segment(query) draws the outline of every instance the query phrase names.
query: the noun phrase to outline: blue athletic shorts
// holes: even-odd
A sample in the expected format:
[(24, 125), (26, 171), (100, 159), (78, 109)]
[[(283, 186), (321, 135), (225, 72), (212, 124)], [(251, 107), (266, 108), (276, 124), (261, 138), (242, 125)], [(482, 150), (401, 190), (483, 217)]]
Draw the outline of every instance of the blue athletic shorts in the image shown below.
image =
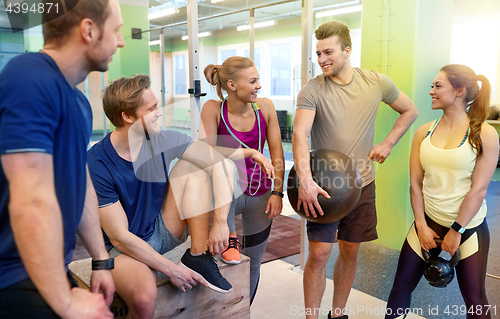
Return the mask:
[[(154, 231), (152, 235), (146, 242), (156, 251), (161, 254), (163, 254), (171, 250), (186, 241), (189, 233), (189, 228), (187, 225), (180, 239), (178, 239), (172, 235), (165, 225), (161, 213), (157, 217), (155, 221), (155, 226)], [(123, 253), (115, 247), (112, 247), (109, 251), (110, 258), (115, 258)]]

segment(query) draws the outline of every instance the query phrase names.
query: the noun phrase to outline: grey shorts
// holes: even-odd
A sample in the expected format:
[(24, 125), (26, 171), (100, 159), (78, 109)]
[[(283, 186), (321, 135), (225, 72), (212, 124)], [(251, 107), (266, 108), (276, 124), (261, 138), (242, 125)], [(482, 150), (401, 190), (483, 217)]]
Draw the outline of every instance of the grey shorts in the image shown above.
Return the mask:
[[(170, 233), (170, 232), (166, 227), (160, 212), (155, 220), (155, 225), (153, 233), (150, 238), (146, 241), (157, 253), (163, 254), (171, 250), (186, 241), (189, 233), (189, 228), (187, 225), (180, 239), (178, 239)], [(115, 258), (123, 253), (115, 247), (112, 247), (109, 251), (110, 258)]]
[(310, 241), (333, 243), (337, 235), (337, 239), (355, 243), (371, 241), (377, 239), (378, 235), (376, 229), (377, 221), (375, 201), (375, 181), (362, 188), (361, 196), (358, 202), (351, 212), (347, 216), (340, 220), (333, 223), (323, 224), (307, 221), (307, 234)]

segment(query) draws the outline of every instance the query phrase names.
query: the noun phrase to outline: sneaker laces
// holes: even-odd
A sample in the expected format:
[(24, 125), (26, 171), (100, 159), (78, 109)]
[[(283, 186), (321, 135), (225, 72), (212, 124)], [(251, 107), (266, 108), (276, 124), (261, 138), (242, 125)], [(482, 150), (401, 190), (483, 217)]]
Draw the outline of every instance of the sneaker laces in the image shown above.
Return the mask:
[(239, 241), (237, 237), (229, 237), (229, 244), (225, 251), (226, 251), (231, 248), (234, 248), (238, 250), (239, 252), (242, 248), (242, 244)]
[(205, 253), (205, 254), (200, 255), (202, 256), (206, 259), (207, 259), (209, 266), (211, 269), (213, 271), (214, 271), (214, 269), (217, 274), (218, 272), (221, 277), (215, 258), (212, 255), (208, 249)]

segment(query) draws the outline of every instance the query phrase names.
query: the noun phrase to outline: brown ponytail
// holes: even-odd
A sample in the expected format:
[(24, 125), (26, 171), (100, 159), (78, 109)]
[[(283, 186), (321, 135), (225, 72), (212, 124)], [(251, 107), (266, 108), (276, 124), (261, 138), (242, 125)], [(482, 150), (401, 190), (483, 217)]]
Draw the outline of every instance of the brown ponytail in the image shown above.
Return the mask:
[(242, 70), (255, 66), (254, 65), (253, 61), (249, 58), (237, 56), (233, 56), (225, 60), (222, 65), (216, 65), (210, 64), (204, 69), (204, 73), (205, 77), (210, 84), (216, 88), (217, 93), (218, 97), (222, 100), (224, 99), (223, 90), (227, 92), (229, 88), (228, 89), (227, 82), (230, 80), (237, 81), (239, 77), (237, 73)]
[[(466, 92), (465, 103), (468, 108), (467, 112), (470, 120), (469, 125), (470, 129), (468, 138), (469, 142), (476, 151), (477, 158), (481, 158), (483, 151), (482, 146), (482, 142), (480, 137), (481, 127), (489, 115), (489, 110), (491, 90), (490, 84), (487, 78), (482, 75), (476, 75), (473, 70), (466, 66), (457, 64), (451, 64), (444, 67), (440, 70), (446, 73), (449, 81), (455, 89), (466, 87)], [(479, 89), (478, 81), (481, 81), (481, 89)]]

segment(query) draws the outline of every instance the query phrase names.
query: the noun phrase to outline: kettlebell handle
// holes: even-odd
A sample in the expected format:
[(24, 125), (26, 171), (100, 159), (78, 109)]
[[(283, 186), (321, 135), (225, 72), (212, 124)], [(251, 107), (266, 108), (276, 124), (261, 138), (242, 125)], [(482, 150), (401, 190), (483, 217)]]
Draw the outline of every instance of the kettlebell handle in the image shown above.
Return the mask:
[[(460, 260), (460, 251), (457, 247), (457, 249), (452, 257), (448, 262), (450, 267), (455, 267), (458, 263)], [(424, 259), (427, 263), (431, 258), (431, 254), (423, 249), (422, 250), (422, 254), (424, 258)], [(443, 241), (441, 238), (435, 238), (435, 243), (440, 247)]]

